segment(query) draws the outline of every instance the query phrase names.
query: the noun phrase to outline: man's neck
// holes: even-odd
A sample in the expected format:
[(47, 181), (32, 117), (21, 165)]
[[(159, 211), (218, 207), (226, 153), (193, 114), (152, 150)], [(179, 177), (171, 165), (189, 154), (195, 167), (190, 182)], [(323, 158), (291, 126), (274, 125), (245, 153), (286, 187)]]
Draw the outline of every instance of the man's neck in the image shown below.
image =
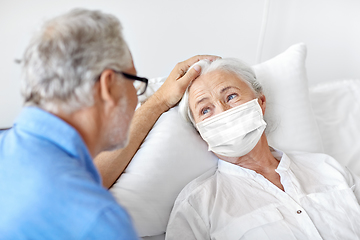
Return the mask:
[(99, 145), (100, 133), (99, 128), (100, 130), (100, 119), (97, 114), (94, 113), (95, 109), (91, 107), (87, 107), (69, 114), (63, 113), (65, 112), (52, 113), (63, 120), (76, 129), (77, 132), (79, 133), (86, 145), (93, 159), (101, 150), (101, 146)]

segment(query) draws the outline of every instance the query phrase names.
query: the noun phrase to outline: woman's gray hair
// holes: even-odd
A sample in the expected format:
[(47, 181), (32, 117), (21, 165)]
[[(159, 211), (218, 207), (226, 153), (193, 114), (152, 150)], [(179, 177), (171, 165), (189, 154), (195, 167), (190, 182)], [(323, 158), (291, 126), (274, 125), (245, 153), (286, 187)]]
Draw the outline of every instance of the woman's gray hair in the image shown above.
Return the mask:
[[(232, 73), (236, 75), (253, 89), (255, 94), (259, 97), (263, 91), (261, 84), (256, 80), (256, 76), (252, 68), (245, 63), (237, 59), (233, 58), (221, 58), (223, 59), (218, 59), (212, 62), (208, 60), (202, 60), (194, 64), (191, 68), (197, 65), (201, 66), (201, 72), (199, 76), (215, 71), (226, 71)], [(186, 121), (191, 122), (195, 127), (195, 122), (191, 111), (189, 105), (188, 101), (189, 93), (189, 89), (190, 85), (187, 89), (182, 98), (179, 104), (179, 108), (178, 110), (180, 114)]]
[(132, 60), (130, 52), (122, 34), (122, 27), (119, 21), (115, 16), (98, 11), (94, 11), (82, 9), (76, 9), (57, 17), (46, 22), (42, 28), (32, 39), (24, 54), (23, 61), (23, 75), (21, 87), (21, 92), (25, 102), (25, 106), (37, 106), (45, 110), (56, 113), (60, 110), (69, 113), (94, 104), (93, 91), (93, 87), (97, 79), (105, 68), (121, 71), (132, 66)]

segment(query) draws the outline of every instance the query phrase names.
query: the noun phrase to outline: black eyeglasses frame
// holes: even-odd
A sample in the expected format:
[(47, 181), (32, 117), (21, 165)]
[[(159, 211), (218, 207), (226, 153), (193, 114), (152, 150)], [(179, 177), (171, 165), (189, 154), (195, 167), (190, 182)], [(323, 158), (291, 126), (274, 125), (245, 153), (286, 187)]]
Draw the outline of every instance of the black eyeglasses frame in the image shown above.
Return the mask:
[(117, 71), (112, 69), (115, 73), (120, 74), (121, 74), (126, 78), (131, 80), (135, 80), (140, 81), (145, 83), (145, 87), (143, 91), (137, 94), (138, 96), (144, 94), (147, 88), (148, 84), (148, 79), (143, 77), (139, 77), (135, 75), (129, 74), (121, 71)]
[[(143, 77), (139, 77), (135, 75), (129, 74), (121, 71), (117, 71), (113, 69), (110, 69), (114, 72), (118, 74), (121, 74), (127, 79), (135, 81), (135, 80), (140, 81), (145, 83), (145, 87), (143, 91), (137, 94), (138, 96), (144, 94), (146, 90), (148, 85), (148, 81), (149, 81), (148, 79)], [(99, 80), (101, 76), (101, 74), (96, 78), (97, 80), (95, 81), (99, 81)]]

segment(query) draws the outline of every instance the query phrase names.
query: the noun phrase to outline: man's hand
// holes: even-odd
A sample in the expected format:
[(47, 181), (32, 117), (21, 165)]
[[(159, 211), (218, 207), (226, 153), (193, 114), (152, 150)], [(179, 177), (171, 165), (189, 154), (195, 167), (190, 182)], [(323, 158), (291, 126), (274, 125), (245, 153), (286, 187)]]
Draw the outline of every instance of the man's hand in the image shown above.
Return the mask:
[(219, 57), (207, 55), (202, 55), (193, 57), (183, 62), (178, 63), (172, 71), (167, 79), (161, 87), (140, 107), (136, 111), (132, 120), (129, 133), (129, 143), (125, 148), (116, 150), (111, 152), (103, 152), (96, 157), (94, 161), (103, 179), (103, 185), (107, 188), (111, 187), (124, 170), (155, 123), (162, 113), (175, 105), (182, 97), (186, 89), (191, 82), (199, 76), (200, 69), (192, 69), (188, 71), (189, 67), (200, 60), (205, 59), (212, 61), (219, 58)]
[(179, 102), (190, 83), (198, 77), (201, 71), (200, 67), (196, 66), (189, 71), (188, 70), (192, 65), (200, 60), (207, 59), (213, 61), (221, 57), (209, 55), (199, 55), (188, 59), (182, 62), (179, 62), (172, 71), (162, 86), (154, 93), (153, 97), (157, 98), (157, 99), (161, 105), (164, 105), (164, 111), (168, 110)]

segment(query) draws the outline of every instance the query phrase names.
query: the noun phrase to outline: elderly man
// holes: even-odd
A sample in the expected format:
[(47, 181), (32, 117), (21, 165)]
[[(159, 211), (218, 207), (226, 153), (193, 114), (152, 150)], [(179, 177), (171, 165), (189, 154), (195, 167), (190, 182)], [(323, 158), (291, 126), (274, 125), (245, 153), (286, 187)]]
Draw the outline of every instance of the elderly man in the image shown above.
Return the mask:
[[(24, 55), (23, 62), (24, 79), (22, 85), (22, 94), (25, 99), (25, 106), (12, 129), (0, 132), (0, 239), (138, 239), (127, 212), (117, 204), (112, 196), (101, 184), (101, 178), (92, 160), (100, 151), (117, 149), (126, 146), (128, 142), (128, 131), (137, 101), (136, 95), (145, 91), (147, 79), (137, 77), (130, 52), (123, 38), (119, 21), (113, 16), (99, 12), (78, 9), (53, 19), (47, 22), (39, 33), (33, 38)], [(139, 138), (133, 139), (121, 161), (117, 158), (114, 162), (119, 162), (126, 166), (140, 143), (160, 114), (178, 102), (189, 83), (198, 76), (199, 69), (188, 71), (188, 67), (200, 59), (213, 57), (199, 56), (178, 64), (172, 72), (163, 87), (140, 109), (134, 120), (134, 129), (137, 129)], [(140, 81), (139, 88), (134, 88), (133, 81)]]

